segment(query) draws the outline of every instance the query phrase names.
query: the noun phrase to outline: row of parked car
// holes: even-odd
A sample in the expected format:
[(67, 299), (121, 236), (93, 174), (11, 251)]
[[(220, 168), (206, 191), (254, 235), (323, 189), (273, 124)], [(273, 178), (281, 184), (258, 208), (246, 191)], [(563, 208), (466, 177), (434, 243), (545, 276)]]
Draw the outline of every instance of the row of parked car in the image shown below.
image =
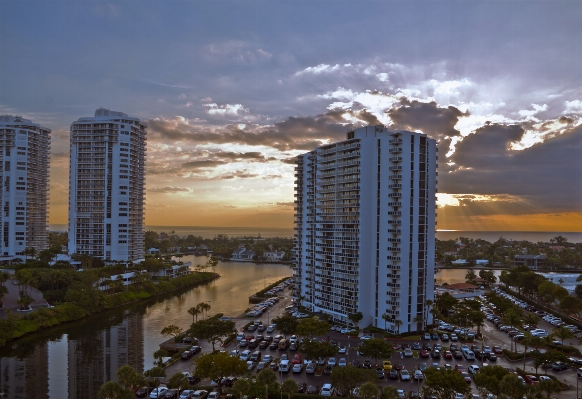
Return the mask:
[(247, 317), (258, 317), (267, 312), (268, 308), (274, 306), (280, 299), (281, 298), (275, 296), (275, 297), (270, 298), (254, 306), (246, 314)]

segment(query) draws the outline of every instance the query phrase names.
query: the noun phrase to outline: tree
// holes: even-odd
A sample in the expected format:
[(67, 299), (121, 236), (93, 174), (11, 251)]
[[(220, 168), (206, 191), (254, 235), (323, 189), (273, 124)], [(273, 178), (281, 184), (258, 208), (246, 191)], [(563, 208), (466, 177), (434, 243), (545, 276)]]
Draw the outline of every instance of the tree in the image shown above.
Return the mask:
[(269, 368), (268, 368), (261, 370), (257, 375), (256, 379), (257, 383), (258, 383), (262, 385), (269, 385), (269, 387), (274, 387), (277, 382), (277, 375), (274, 371)]
[(470, 392), (470, 388), (465, 381), (459, 372), (455, 370), (438, 370), (432, 367), (425, 370), (425, 380), (423, 386), (423, 396), (432, 395), (436, 396), (439, 399), (454, 399), (456, 392), (465, 395)]
[(161, 335), (166, 336), (175, 337), (181, 334), (183, 330), (179, 327), (175, 325), (170, 325), (165, 327), (161, 330)]
[(477, 277), (476, 273), (473, 270), (469, 269), (466, 274), (465, 277), (466, 282), (471, 284), (475, 284), (475, 280)]
[(223, 339), (236, 332), (235, 323), (232, 321), (224, 321), (214, 317), (213, 317), (193, 323), (189, 330), (189, 335), (196, 337), (200, 339), (204, 339), (211, 343), (214, 351), (216, 342), (223, 342)]
[(321, 336), (327, 333), (331, 327), (329, 323), (313, 318), (304, 318), (298, 322), (296, 330), (297, 334), (313, 339), (315, 337)]
[(219, 352), (220, 353), (213, 353), (200, 356), (195, 360), (196, 366), (196, 374), (202, 378), (209, 378), (219, 384), (219, 392), (222, 392), (223, 378), (230, 376), (241, 376), (247, 372), (247, 363), (237, 357), (232, 357), (228, 354)]
[(118, 381), (118, 383), (124, 387), (124, 389), (128, 389), (131, 387), (135, 387), (145, 385), (145, 380), (142, 375), (141, 375), (132, 367), (128, 365), (124, 365), (117, 370), (116, 374)]
[(402, 320), (398, 319), (397, 318), (394, 322), (394, 324), (397, 328), (397, 333), (400, 334), (400, 327), (403, 323)]
[(475, 376), (475, 384), (479, 391), (482, 397), (484, 397), (488, 394), (492, 394), (498, 396), (502, 393), (500, 385), (503, 378), (504, 377), (509, 374), (506, 368), (499, 366), (487, 366), (481, 368)]
[(391, 385), (387, 386), (384, 386), (382, 390), (381, 397), (381, 399), (399, 399), (397, 388), (394, 386), (389, 386)]
[(518, 378), (517, 375), (512, 374), (508, 374), (501, 379), (500, 386), (501, 392), (510, 399), (522, 399), (526, 393), (527, 389), (523, 384)]
[(546, 396), (549, 399), (553, 393), (559, 393), (561, 390), (561, 385), (559, 381), (552, 379), (548, 380), (540, 381), (540, 382), (537, 386), (537, 387), (541, 393), (542, 391)]
[(331, 375), (331, 382), (333, 386), (349, 396), (350, 398), (353, 397), (353, 390), (364, 383), (369, 382), (376, 381), (378, 378), (372, 370), (358, 368), (348, 365), (346, 367), (336, 367)]
[(364, 355), (372, 358), (376, 360), (389, 358), (393, 355), (393, 350), (391, 345), (382, 339), (378, 338), (374, 338), (369, 340), (361, 342), (358, 351)]
[[(248, 379), (239, 379), (234, 382), (232, 389), (233, 392), (237, 393), (239, 398), (241, 398), (250, 391), (251, 387), (250, 383)], [(297, 383), (295, 383), (296, 390), (292, 393), (297, 393)]]
[(334, 356), (337, 352), (337, 346), (333, 345), (328, 342), (322, 342), (314, 340), (308, 340), (302, 344), (301, 349), (305, 356), (305, 358), (314, 360), (321, 359)]
[(356, 312), (358, 313), (348, 314), (348, 319), (354, 323), (357, 326), (359, 322), (363, 319), (363, 315), (362, 312)]
[(568, 329), (563, 326), (558, 327), (560, 328), (555, 329), (553, 333), (551, 335), (555, 337), (560, 339), (563, 346), (565, 339), (572, 338), (574, 337), (574, 333)]
[[(512, 326), (516, 327), (520, 325), (522, 317), (523, 317), (523, 311), (519, 308), (515, 306), (511, 307), (508, 311), (504, 313), (503, 318), (502, 320), (509, 325)], [(511, 340), (511, 348), (513, 351), (513, 340)]]
[(102, 385), (97, 395), (97, 399), (133, 399), (133, 395), (130, 391), (125, 389), (120, 385), (117, 382), (109, 381)]
[(574, 314), (576, 315), (582, 312), (582, 299), (572, 296), (566, 296), (560, 301), (559, 308), (567, 314)]
[(206, 302), (202, 302), (197, 305), (198, 306), (204, 318), (204, 313), (205, 311), (207, 315), (207, 312), (211, 309), (211, 305)]
[(277, 318), (273, 319), (273, 323), (277, 325), (277, 329), (285, 335), (295, 334), (298, 324), (298, 319), (288, 314), (285, 314)]
[[(576, 285), (575, 289), (575, 293), (578, 298), (582, 298), (582, 285)], [(582, 273), (580, 276), (582, 277)], [(576, 280), (579, 281), (578, 279)], [(579, 278), (581, 277), (577, 277)]]
[(201, 311), (199, 307), (197, 306), (195, 307), (190, 307), (192, 308), (188, 309), (188, 313), (192, 316), (193, 316), (193, 323), (197, 322), (197, 316), (201, 314)]
[(189, 387), (189, 383), (185, 375), (180, 372), (177, 372), (171, 377), (167, 384), (169, 388), (174, 388), (174, 389), (178, 388), (185, 389)]
[[(147, 377), (156, 378), (154, 377), (164, 378), (166, 377), (166, 373), (164, 368), (156, 366), (151, 369), (143, 373)], [(154, 353), (154, 357), (155, 359), (155, 355)]]
[(389, 315), (385, 313), (381, 316), (382, 318), (385, 322), (385, 330), (387, 330), (387, 328), (386, 323), (391, 320), (391, 319), (390, 315)]
[[(157, 359), (158, 361), (158, 365), (161, 366), (163, 362), (162, 361), (163, 358), (169, 356), (169, 352), (167, 350), (163, 349), (158, 349), (160, 350), (156, 350), (153, 354), (154, 359)], [(165, 373), (164, 371), (164, 375), (165, 377)]]
[(441, 314), (445, 316), (449, 316), (449, 310), (456, 306), (459, 302), (459, 300), (451, 295), (450, 293), (446, 292), (439, 295), (435, 298), (435, 305), (438, 309)]
[(360, 387), (358, 392), (358, 396), (365, 399), (373, 398), (379, 396), (380, 390), (374, 383), (370, 382), (366, 382)]
[(297, 383), (294, 379), (290, 378), (286, 378), (281, 385), (281, 391), (288, 394), (292, 395), (297, 393), (298, 391), (298, 385)]

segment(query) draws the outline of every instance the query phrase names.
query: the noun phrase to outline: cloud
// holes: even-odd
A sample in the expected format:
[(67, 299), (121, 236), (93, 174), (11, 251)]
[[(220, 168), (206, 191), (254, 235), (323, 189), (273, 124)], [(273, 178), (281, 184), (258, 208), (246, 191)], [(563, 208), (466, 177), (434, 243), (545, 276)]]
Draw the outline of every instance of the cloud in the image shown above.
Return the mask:
[(217, 177), (217, 179), (233, 179), (237, 178), (239, 179), (254, 178), (260, 175), (254, 173), (250, 173), (246, 170), (239, 170), (241, 171), (236, 171), (225, 174)]
[(214, 115), (237, 115), (246, 113), (250, 112), (241, 104), (230, 104), (218, 105), (215, 103), (208, 103), (203, 106), (209, 108), (205, 111), (209, 114)]
[(293, 207), (297, 205), (293, 202), (278, 202), (275, 204), (279, 207)]
[(168, 186), (166, 187), (161, 187), (149, 188), (147, 189), (148, 193), (173, 193), (188, 192), (192, 192), (192, 189), (185, 187), (178, 187)]
[(570, 101), (565, 101), (564, 105), (566, 107), (562, 114), (566, 114), (577, 113), (582, 114), (582, 101), (578, 99)]

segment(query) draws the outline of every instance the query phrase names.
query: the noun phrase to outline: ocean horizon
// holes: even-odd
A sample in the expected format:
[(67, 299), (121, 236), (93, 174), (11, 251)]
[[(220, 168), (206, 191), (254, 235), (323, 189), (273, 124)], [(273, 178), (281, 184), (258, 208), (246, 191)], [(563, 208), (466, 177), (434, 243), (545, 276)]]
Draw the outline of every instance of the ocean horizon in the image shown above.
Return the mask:
[[(187, 226), (166, 226), (146, 225), (144, 230), (149, 231), (164, 232), (168, 233), (172, 231), (179, 235), (189, 235), (200, 236), (204, 238), (212, 238), (218, 235), (225, 235), (231, 237), (253, 236), (270, 237), (293, 237), (294, 232), (293, 228), (240, 227)], [(550, 232), (528, 231), (474, 231), (452, 230), (437, 230), (436, 235), (437, 239), (442, 240), (456, 239), (462, 237), (474, 239), (482, 239), (491, 242), (495, 242), (501, 237), (509, 240), (513, 240), (517, 241), (524, 240), (532, 242), (549, 242), (550, 239), (560, 235), (567, 238), (569, 243), (582, 243), (582, 232)], [(67, 225), (65, 224), (49, 224), (49, 231), (67, 231)]]

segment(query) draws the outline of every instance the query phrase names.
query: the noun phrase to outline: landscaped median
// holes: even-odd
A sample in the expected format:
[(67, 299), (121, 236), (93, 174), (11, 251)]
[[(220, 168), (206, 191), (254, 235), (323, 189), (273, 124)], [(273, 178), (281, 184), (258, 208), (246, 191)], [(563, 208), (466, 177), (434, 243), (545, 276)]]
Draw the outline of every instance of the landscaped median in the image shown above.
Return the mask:
[(197, 272), (166, 281), (161, 281), (157, 284), (148, 284), (147, 290), (134, 291), (131, 287), (128, 291), (107, 295), (99, 290), (76, 290), (66, 297), (71, 301), (48, 308), (40, 308), (27, 314), (15, 314), (8, 310), (6, 319), (0, 320), (0, 347), (9, 341), (39, 330), (68, 322), (79, 320), (87, 316), (128, 304), (180, 289), (207, 282), (219, 277), (217, 273), (203, 272)]

